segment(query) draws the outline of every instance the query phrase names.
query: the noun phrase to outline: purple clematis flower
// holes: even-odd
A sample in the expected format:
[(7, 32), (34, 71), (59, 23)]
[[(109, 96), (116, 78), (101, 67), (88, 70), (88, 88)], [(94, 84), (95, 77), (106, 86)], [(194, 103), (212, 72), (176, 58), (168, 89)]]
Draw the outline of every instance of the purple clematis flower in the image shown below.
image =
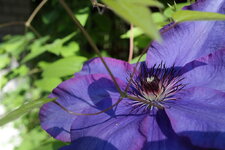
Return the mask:
[[(161, 45), (154, 41), (148, 51), (146, 62), (142, 62), (135, 74), (127, 90), (127, 94), (133, 98), (124, 97), (120, 103), (111, 109), (103, 113), (96, 115), (90, 115), (78, 116), (71, 114), (64, 110), (58, 104), (51, 102), (43, 105), (40, 111), (40, 118), (42, 128), (47, 131), (50, 135), (59, 140), (73, 143), (60, 149), (61, 150), (213, 150), (217, 149), (221, 150), (225, 150), (225, 21), (199, 21), (195, 22), (182, 23), (173, 27), (162, 34), (164, 41)], [(57, 102), (71, 112), (84, 113), (95, 113), (103, 110), (115, 104), (120, 97), (120, 94), (104, 66), (99, 58), (95, 58), (85, 63), (82, 70), (74, 75), (75, 77), (64, 82), (54, 89), (50, 97), (57, 97)], [(107, 64), (115, 77), (118, 84), (122, 91), (126, 91), (126, 87), (129, 81), (130, 76), (134, 70), (133, 66), (123, 61), (110, 58), (104, 58)], [(183, 9), (225, 13), (225, 0), (199, 0), (194, 4)], [(168, 30), (170, 24), (161, 30)]]

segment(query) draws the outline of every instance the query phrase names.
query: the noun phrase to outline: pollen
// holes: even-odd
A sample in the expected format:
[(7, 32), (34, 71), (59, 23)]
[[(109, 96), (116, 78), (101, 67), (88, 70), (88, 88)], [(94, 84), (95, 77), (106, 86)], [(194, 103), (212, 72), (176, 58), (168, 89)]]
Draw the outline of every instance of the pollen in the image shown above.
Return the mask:
[(147, 77), (147, 82), (151, 83), (154, 79), (154, 76), (150, 76), (152, 77)]

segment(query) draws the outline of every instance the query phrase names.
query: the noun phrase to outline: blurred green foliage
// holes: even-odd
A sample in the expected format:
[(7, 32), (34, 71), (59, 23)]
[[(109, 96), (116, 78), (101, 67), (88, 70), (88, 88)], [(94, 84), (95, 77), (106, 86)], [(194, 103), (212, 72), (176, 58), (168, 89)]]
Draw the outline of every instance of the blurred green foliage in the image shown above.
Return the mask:
[[(42, 35), (38, 38), (34, 33), (28, 32), (22, 35), (8, 35), (3, 38), (0, 44), (0, 73), (3, 74), (0, 78), (0, 89), (4, 89), (4, 94), (2, 97), (1, 103), (5, 105), (8, 110), (11, 110), (33, 100), (47, 96), (51, 90), (64, 80), (73, 76), (75, 72), (79, 71), (86, 60), (96, 56), (92, 50), (84, 37), (81, 33), (74, 25), (70, 18), (57, 0), (52, 0), (46, 4), (32, 22), (33, 27)], [(129, 52), (129, 39), (130, 35), (129, 24), (116, 15), (111, 10), (99, 8), (104, 12), (99, 12), (97, 8), (92, 6), (91, 1), (82, 1), (77, 0), (73, 1), (66, 1), (74, 14), (85, 28), (101, 51), (102, 55), (127, 60)], [(141, 3), (137, 0), (133, 0), (131, 5), (128, 0), (123, 0), (123, 5), (116, 5), (116, 7), (107, 0), (102, 0), (107, 4), (113, 8), (115, 7), (115, 12), (127, 20), (140, 27), (134, 27), (134, 55), (135, 57), (131, 63), (135, 63), (142, 50), (147, 47), (151, 40), (150, 37), (159, 38), (158, 31), (156, 30), (173, 21), (172, 17), (173, 13), (179, 10), (184, 6), (190, 4), (190, 2), (175, 4), (172, 0), (171, 2), (162, 0), (160, 2), (165, 5), (162, 7), (160, 3), (155, 3), (156, 7), (148, 7), (154, 5), (145, 2)], [(66, 144), (55, 140), (45, 133), (40, 127), (38, 116), (38, 109), (31, 111), (20, 119), (16, 121), (16, 126), (21, 129), (21, 133), (22, 141), (21, 145), (16, 148), (16, 150), (54, 150)], [(131, 16), (127, 16), (122, 7), (127, 4), (134, 9), (144, 9), (145, 11), (142, 17), (135, 13), (131, 13)], [(150, 31), (146, 31), (151, 25), (155, 26)], [(11, 88), (9, 84), (13, 84), (15, 88)], [(36, 0), (34, 6), (40, 2)], [(144, 61), (146, 56), (143, 56), (142, 61)], [(125, 11), (130, 12), (130, 10)], [(139, 12), (140, 10), (135, 11)]]

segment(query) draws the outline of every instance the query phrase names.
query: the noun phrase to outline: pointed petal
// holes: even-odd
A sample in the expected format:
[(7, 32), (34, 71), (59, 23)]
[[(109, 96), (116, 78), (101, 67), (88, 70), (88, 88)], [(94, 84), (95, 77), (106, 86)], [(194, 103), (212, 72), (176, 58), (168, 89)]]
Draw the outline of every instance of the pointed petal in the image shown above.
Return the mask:
[(172, 126), (175, 132), (181, 136), (190, 140), (192, 144), (203, 147), (208, 149), (212, 148), (224, 149), (225, 145), (224, 140), (225, 142), (225, 108), (224, 110), (225, 102), (225, 93), (215, 90), (204, 88), (191, 88), (179, 95), (180, 99), (173, 103), (167, 104), (171, 106), (166, 111), (170, 119)]
[(184, 82), (189, 85), (186, 86), (190, 87), (194, 87), (199, 86), (211, 88), (223, 91), (225, 91), (225, 78), (224, 80), (225, 74), (225, 50), (221, 50), (195, 60), (185, 65), (182, 69), (182, 72), (184, 79), (185, 77)]
[[(163, 41), (161, 44), (157, 42), (153, 42), (151, 46), (148, 51), (147, 57), (147, 61), (148, 67), (152, 67), (155, 63), (160, 64), (162, 61), (166, 63), (167, 67), (171, 67), (174, 63), (177, 66), (182, 66), (202, 56), (204, 56), (210, 53), (220, 49), (225, 48), (225, 29), (224, 31), (225, 25), (225, 21), (196, 21), (194, 22), (189, 22), (181, 23), (177, 25), (172, 24), (168, 25), (162, 29), (162, 35)], [(188, 7), (185, 7), (185, 9), (192, 10), (221, 13), (225, 14), (225, 0), (198, 0), (196, 3)]]
[[(109, 76), (98, 74), (93, 75), (89, 75), (77, 77), (68, 80), (61, 83), (58, 87), (53, 90), (51, 97), (58, 97), (57, 102), (64, 106), (68, 110), (79, 113), (91, 113), (89, 112), (95, 113), (109, 107), (117, 101), (120, 96), (115, 87), (113, 82), (111, 81)], [(67, 142), (71, 140), (70, 136), (70, 132), (71, 126), (74, 120), (80, 116), (70, 114), (64, 110), (54, 103), (50, 102), (42, 106), (40, 113), (40, 119), (42, 128), (47, 131), (50, 135), (59, 140)], [(112, 109), (104, 113), (108, 116), (114, 116), (114, 112)], [(122, 89), (125, 84), (118, 79), (117, 82)]]
[[(104, 57), (104, 59), (107, 65), (112, 72), (114, 76), (119, 78), (123, 80), (124, 81), (126, 81), (129, 76), (130, 72), (131, 74), (133, 70), (133, 66), (130, 64), (124, 61), (116, 59)], [(109, 74), (105, 67), (100, 58), (93, 58), (85, 63), (81, 71), (75, 74), (75, 76), (80, 76), (88, 74), (93, 74), (98, 73), (105, 74)]]
[[(115, 118), (108, 118), (103, 114), (94, 117), (90, 116), (83, 116), (76, 119), (73, 124), (71, 131), (73, 143), (78, 143), (83, 146), (87, 149), (93, 149), (108, 150), (108, 144), (104, 145), (101, 145), (102, 141), (112, 144), (118, 150), (123, 150), (127, 149), (132, 150), (152, 150), (150, 149), (159, 150), (172, 150), (176, 149), (183, 150), (192, 150), (192, 145), (188, 143), (184, 140), (179, 138), (173, 130), (170, 124), (170, 122), (165, 112), (158, 111), (156, 115), (142, 114), (132, 114), (126, 115), (130, 112), (130, 108), (126, 106), (127, 107), (120, 107)], [(94, 144), (90, 144), (88, 145), (83, 142), (82, 143), (78, 142), (80, 138), (84, 138), (86, 137), (94, 137), (101, 140), (98, 141)]]

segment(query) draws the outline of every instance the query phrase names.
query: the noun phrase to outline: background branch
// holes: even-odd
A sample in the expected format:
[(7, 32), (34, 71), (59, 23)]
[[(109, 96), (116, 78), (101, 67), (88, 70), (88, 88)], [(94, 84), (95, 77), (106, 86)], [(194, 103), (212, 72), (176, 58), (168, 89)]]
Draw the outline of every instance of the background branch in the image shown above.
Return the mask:
[(121, 91), (121, 90), (113, 74), (103, 58), (100, 52), (100, 51), (95, 44), (90, 36), (83, 27), (80, 23), (78, 19), (75, 16), (72, 11), (64, 1), (65, 0), (59, 0), (59, 1), (68, 14), (71, 18), (75, 24), (80, 30), (83, 34), (93, 49), (100, 58), (102, 62), (112, 79), (117, 89), (121, 96), (125, 94)]
[(130, 32), (129, 45), (129, 55), (128, 62), (130, 63), (133, 57), (134, 42), (134, 37), (133, 28), (133, 24), (130, 24)]

